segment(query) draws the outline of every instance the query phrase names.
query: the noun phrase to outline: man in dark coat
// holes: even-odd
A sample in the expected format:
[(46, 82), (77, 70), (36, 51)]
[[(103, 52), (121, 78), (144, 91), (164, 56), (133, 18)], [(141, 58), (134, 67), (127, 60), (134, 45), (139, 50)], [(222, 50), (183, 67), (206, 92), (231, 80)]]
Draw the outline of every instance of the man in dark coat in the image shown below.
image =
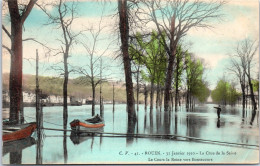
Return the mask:
[(217, 113), (218, 119), (220, 119), (220, 115), (221, 109), (220, 105), (217, 107), (213, 107), (217, 109)]

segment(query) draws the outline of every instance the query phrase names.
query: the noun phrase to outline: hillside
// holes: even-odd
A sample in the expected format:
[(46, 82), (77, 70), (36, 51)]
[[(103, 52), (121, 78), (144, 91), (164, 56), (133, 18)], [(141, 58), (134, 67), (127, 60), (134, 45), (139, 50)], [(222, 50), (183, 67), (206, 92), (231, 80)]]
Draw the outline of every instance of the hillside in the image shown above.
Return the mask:
[[(93, 95), (92, 94), (91, 86), (88, 80), (83, 77), (78, 77), (80, 78), (73, 79), (69, 79), (68, 88), (68, 95), (83, 98), (87, 98)], [(39, 76), (39, 80), (40, 88), (44, 94), (51, 95), (62, 95), (63, 82), (63, 78), (53, 77)], [(126, 95), (125, 86), (116, 82), (103, 82), (102, 86), (102, 90), (103, 96), (105, 101), (112, 101), (113, 93), (113, 83), (115, 86), (115, 100), (119, 102), (125, 102), (126, 100)], [(30, 92), (34, 93), (35, 89), (35, 75), (23, 75), (23, 90), (26, 92)], [(9, 74), (5, 73), (2, 75), (3, 85), (3, 89), (4, 91), (8, 91)], [(96, 88), (96, 98), (99, 99), (99, 91), (100, 87), (99, 84)]]

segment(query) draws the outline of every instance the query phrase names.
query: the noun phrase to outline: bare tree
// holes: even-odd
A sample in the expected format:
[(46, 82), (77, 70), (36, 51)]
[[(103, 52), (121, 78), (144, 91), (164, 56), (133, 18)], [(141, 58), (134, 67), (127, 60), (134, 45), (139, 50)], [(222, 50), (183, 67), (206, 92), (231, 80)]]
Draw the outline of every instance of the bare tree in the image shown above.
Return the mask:
[(243, 59), (239, 59), (243, 61), (241, 62), (239, 62), (235, 57), (237, 56), (231, 56), (231, 66), (227, 68), (230, 71), (235, 74), (235, 75), (238, 79), (241, 87), (242, 95), (242, 104), (243, 110), (245, 109), (245, 105), (246, 95), (245, 91), (246, 85), (246, 81), (245, 72), (244, 67), (245, 69), (245, 61)]
[(102, 36), (102, 31), (104, 31), (104, 25), (102, 28), (101, 24), (103, 19), (103, 17), (101, 17), (97, 29), (92, 28), (94, 27), (88, 29), (87, 32), (89, 32), (90, 38), (89, 40), (88, 35), (85, 34), (81, 35), (85, 38), (81, 41), (92, 41), (88, 43), (86, 42), (81, 42), (85, 49), (88, 57), (89, 57), (89, 63), (87, 64), (83, 67), (79, 67), (78, 72), (88, 78), (91, 84), (92, 90), (92, 116), (96, 115), (95, 114), (95, 110), (96, 90), (96, 86), (100, 84), (101, 83), (103, 79), (102, 77), (107, 77), (103, 75), (101, 78), (101, 75), (102, 71), (107, 70), (109, 66), (110, 65), (103, 66), (103, 64), (101, 68), (101, 62), (102, 56), (104, 56), (107, 52), (109, 48), (110, 44), (107, 45), (103, 51), (99, 52), (98, 51), (98, 44), (105, 38), (101, 38)]
[[(69, 73), (73, 70), (69, 70), (69, 66), (68, 59), (71, 53), (72, 45), (76, 43), (76, 37), (81, 33), (79, 32), (77, 33), (73, 32), (72, 27), (73, 21), (75, 20), (76, 16), (76, 7), (77, 7), (75, 2), (69, 3), (64, 2), (66, 1), (60, 0), (59, 1), (49, 4), (44, 4), (38, 5), (45, 13), (49, 18), (49, 20), (48, 24), (51, 25), (55, 25), (59, 30), (59, 27), (62, 31), (62, 35), (61, 39), (56, 39), (62, 44), (60, 45), (61, 49), (58, 53), (62, 55), (63, 57), (63, 68), (57, 67), (53, 68), (62, 71), (62, 75), (64, 76), (63, 89), (63, 120), (64, 118), (63, 124), (65, 128), (67, 125), (68, 114), (67, 101), (68, 94), (67, 90), (68, 86)], [(48, 6), (52, 6), (57, 12), (49, 12), (47, 9)]]
[(163, 1), (159, 0), (141, 0), (142, 5), (138, 5), (138, 12), (140, 16), (139, 18), (144, 25), (150, 22), (154, 23), (159, 35), (164, 35), (165, 32), (167, 37), (164, 41), (163, 39), (163, 44), (167, 53), (168, 57), (168, 67), (166, 73), (165, 87), (164, 100), (164, 110), (169, 112), (170, 100), (170, 95), (171, 87), (173, 76), (173, 68), (177, 45), (179, 43), (180, 39), (184, 37), (191, 28), (200, 28), (198, 27), (206, 28), (210, 28), (210, 21), (213, 19), (219, 18), (222, 16), (220, 12), (222, 7), (225, 2), (221, 0), (217, 1), (204, 2), (199, 0), (167, 0)]
[(244, 102), (245, 90), (246, 87), (245, 82), (245, 77), (246, 75), (250, 91), (250, 96), (252, 103), (253, 107), (253, 111), (257, 109), (253, 88), (251, 73), (255, 64), (254, 63), (254, 55), (255, 55), (258, 48), (257, 42), (255, 41), (253, 41), (247, 38), (240, 42), (238, 42), (238, 43), (234, 51), (235, 51), (234, 55), (232, 55), (232, 59), (231, 60), (233, 67), (228, 69), (232, 71), (236, 74), (240, 81), (242, 93), (243, 93), (243, 109), (245, 106), (245, 100)]
[(131, 59), (128, 52), (128, 47), (129, 47), (128, 43), (129, 35), (128, 12), (127, 0), (118, 0), (119, 20), (119, 25), (121, 41), (121, 47), (123, 58), (124, 67), (125, 75), (126, 88), (127, 100), (128, 121), (128, 124), (134, 122), (136, 118), (135, 108), (134, 106), (135, 104), (134, 99), (133, 84), (132, 80), (131, 63)]
[(18, 123), (19, 119), (19, 113), (22, 109), (23, 104), (22, 106), (23, 101), (22, 96), (22, 81), (23, 69), (22, 65), (23, 59), (23, 55), (22, 32), (24, 23), (31, 11), (33, 7), (37, 0), (30, 0), (28, 4), (18, 4), (18, 0), (9, 0), (8, 2), (7, 0), (10, 17), (11, 23), (11, 34), (3, 25), (2, 28), (9, 38), (10, 38), (11, 42), (11, 49), (4, 45), (2, 46), (10, 53), (11, 57), (11, 61), (10, 74), (9, 83), (10, 101), (10, 105), (9, 120), (14, 123)]

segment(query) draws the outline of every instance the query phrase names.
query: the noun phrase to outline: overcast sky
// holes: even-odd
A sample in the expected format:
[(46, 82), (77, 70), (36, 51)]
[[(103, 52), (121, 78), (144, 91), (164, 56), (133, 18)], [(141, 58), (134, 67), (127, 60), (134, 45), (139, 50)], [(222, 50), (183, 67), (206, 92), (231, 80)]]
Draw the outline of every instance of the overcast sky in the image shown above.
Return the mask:
[[(246, 38), (250, 38), (254, 40), (258, 40), (259, 32), (259, 17), (258, 0), (230, 0), (223, 8), (223, 14), (225, 14), (222, 21), (217, 23), (212, 24), (215, 29), (191, 29), (185, 38), (185, 43), (193, 43), (190, 47), (189, 51), (193, 53), (198, 57), (203, 58), (208, 69), (206, 75), (206, 77), (211, 89), (215, 87), (218, 79), (222, 77), (224, 73), (230, 80), (232, 76), (229, 72), (225, 71), (229, 63), (229, 59), (228, 54), (231, 54), (236, 43)], [(124, 79), (122, 63), (120, 59), (114, 60), (117, 55), (115, 51), (118, 49), (117, 40), (117, 34), (114, 27), (118, 25), (117, 20), (115, 15), (117, 11), (117, 1), (113, 1), (110, 3), (106, 3), (104, 8), (100, 3), (88, 1), (80, 1), (78, 5), (78, 16), (73, 25), (73, 29), (75, 32), (92, 27), (96, 29), (100, 20), (103, 10), (102, 26), (107, 26), (101, 33), (101, 40), (98, 44), (96, 54), (98, 55), (112, 42), (109, 49), (106, 53), (104, 59), (104, 65), (111, 66), (110, 70), (105, 71), (109, 78)], [(37, 7), (35, 7), (27, 19), (24, 26), (23, 38), (34, 38), (46, 44), (50, 47), (56, 48), (60, 48), (60, 43), (57, 39), (61, 37), (61, 29), (56, 29), (51, 25), (45, 25), (48, 19), (44, 13)], [(39, 49), (41, 71), (40, 72), (41, 75), (58, 75), (58, 73), (47, 69), (52, 65), (61, 61), (62, 57), (58, 56), (53, 57), (45, 56), (42, 46), (32, 42), (24, 42), (23, 47), (24, 64), (23, 69), (24, 74), (35, 74), (35, 61), (33, 60), (35, 56), (35, 50)], [(88, 61), (86, 50), (79, 44), (73, 47), (72, 55), (69, 59), (71, 65), (80, 66), (84, 66)], [(2, 70), (4, 73), (9, 72), (10, 66), (10, 56), (4, 49), (2, 56)], [(3, 10), (3, 24), (10, 30), (10, 23), (5, 15), (9, 10)], [(9, 40), (3, 32), (3, 44), (7, 45), (11, 44)], [(90, 45), (92, 44), (90, 36), (87, 33), (88, 39), (82, 39), (80, 40)], [(255, 59), (258, 60), (258, 51)], [(52, 8), (47, 9), (52, 12)], [(258, 72), (256, 68), (254, 72)]]

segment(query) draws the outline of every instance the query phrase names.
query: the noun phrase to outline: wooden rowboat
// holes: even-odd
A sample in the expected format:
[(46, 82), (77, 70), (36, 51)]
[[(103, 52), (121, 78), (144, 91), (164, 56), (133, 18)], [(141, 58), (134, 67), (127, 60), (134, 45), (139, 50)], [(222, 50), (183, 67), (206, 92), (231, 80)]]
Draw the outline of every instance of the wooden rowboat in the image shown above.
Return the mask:
[(31, 123), (15, 125), (4, 125), (3, 128), (3, 137), (2, 135), (3, 142), (12, 141), (18, 140), (30, 137), (32, 133), (33, 133), (36, 128), (36, 122), (31, 122)]
[(74, 120), (70, 123), (71, 129), (75, 131), (76, 132), (97, 132), (102, 130), (105, 125), (102, 121), (98, 123), (90, 123), (86, 121), (81, 121), (77, 119)]

